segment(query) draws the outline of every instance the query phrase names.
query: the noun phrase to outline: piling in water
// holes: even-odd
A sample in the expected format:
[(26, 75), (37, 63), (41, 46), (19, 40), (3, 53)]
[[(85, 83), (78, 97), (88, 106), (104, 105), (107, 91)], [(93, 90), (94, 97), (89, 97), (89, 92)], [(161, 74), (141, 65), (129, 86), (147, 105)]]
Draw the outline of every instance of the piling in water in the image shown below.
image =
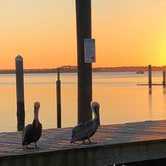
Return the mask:
[(61, 128), (61, 86), (60, 75), (60, 71), (58, 68), (57, 75), (56, 87), (57, 97), (57, 128)]
[(17, 130), (20, 131), (24, 128), (25, 122), (25, 117), (24, 100), (24, 80), (23, 63), (23, 58), (19, 55), (18, 55), (15, 60), (16, 70), (16, 87), (17, 103)]
[(152, 68), (150, 64), (148, 67), (148, 80), (149, 90), (149, 94), (153, 93), (152, 92)]
[(166, 74), (164, 70), (163, 72), (163, 85), (164, 89), (166, 85)]

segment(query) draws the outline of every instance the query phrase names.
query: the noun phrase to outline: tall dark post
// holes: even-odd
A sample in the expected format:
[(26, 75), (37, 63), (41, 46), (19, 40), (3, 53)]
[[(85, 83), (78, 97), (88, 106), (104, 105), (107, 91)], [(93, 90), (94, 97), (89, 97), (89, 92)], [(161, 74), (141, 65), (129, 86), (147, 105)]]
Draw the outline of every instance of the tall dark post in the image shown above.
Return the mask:
[(90, 103), (92, 99), (92, 64), (90, 63), (84, 63), (84, 39), (87, 38), (91, 38), (91, 0), (76, 0), (76, 11), (77, 31), (77, 54), (78, 74), (78, 123), (87, 121), (88, 120), (92, 117), (91, 109), (90, 107)]
[(150, 64), (148, 67), (148, 80), (149, 90), (149, 94), (153, 93), (152, 92), (152, 68)]
[(163, 72), (163, 85), (164, 89), (166, 85), (166, 74), (164, 70)]
[(20, 131), (24, 128), (25, 121), (25, 117), (24, 100), (24, 80), (23, 63), (23, 58), (19, 55), (18, 55), (15, 60), (16, 66), (16, 87), (17, 103), (17, 130)]
[(61, 85), (60, 76), (60, 72), (58, 68), (57, 75), (56, 87), (57, 97), (57, 128), (61, 128)]

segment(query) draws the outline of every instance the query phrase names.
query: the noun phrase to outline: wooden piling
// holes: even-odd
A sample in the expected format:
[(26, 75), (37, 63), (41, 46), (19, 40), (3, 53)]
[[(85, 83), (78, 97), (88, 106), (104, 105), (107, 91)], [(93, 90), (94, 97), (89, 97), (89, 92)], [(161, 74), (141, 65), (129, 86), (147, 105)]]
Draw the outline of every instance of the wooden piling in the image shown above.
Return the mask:
[(149, 90), (149, 94), (153, 93), (152, 92), (152, 66), (150, 64), (148, 67), (148, 80)]
[(164, 70), (163, 72), (163, 85), (164, 89), (166, 85), (166, 74)]
[(23, 58), (19, 55), (18, 55), (15, 60), (16, 70), (16, 87), (17, 103), (17, 130), (20, 131), (24, 128), (25, 122), (25, 117), (24, 100), (24, 80), (23, 63)]
[(57, 128), (61, 128), (61, 86), (60, 75), (60, 71), (58, 68), (57, 73), (57, 78), (56, 85), (57, 99)]
[(84, 122), (90, 119), (91, 119), (92, 116), (90, 104), (92, 100), (92, 63), (85, 63), (84, 58), (84, 39), (88, 39), (91, 38), (91, 0), (76, 0), (76, 13), (77, 33), (77, 54), (78, 74), (78, 123)]

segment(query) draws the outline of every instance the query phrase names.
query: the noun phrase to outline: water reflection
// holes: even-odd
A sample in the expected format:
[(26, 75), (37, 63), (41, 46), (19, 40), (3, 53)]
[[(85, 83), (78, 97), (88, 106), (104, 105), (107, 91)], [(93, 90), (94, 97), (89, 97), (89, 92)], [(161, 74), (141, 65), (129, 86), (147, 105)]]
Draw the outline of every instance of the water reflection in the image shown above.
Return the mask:
[(164, 85), (163, 88), (163, 94), (166, 94), (166, 87)]
[(164, 86), (163, 91), (163, 108), (166, 113), (166, 88)]
[(150, 96), (152, 93), (152, 87), (148, 89), (149, 91), (148, 90)]
[(150, 94), (148, 95), (149, 103), (149, 111), (150, 119), (152, 119), (152, 111), (153, 113), (152, 108), (152, 94)]
[[(101, 105), (101, 124), (114, 124), (140, 121), (151, 120), (166, 119), (166, 90), (159, 86), (153, 86), (153, 94), (148, 95), (147, 91), (149, 90), (147, 86), (137, 86), (138, 83), (146, 83), (147, 79), (147, 75), (141, 76), (142, 77), (132, 73), (123, 73), (93, 73), (93, 100), (98, 101)], [(37, 100), (41, 102), (40, 118), (44, 128), (52, 128), (56, 127), (56, 74), (29, 74), (25, 76), (25, 103), (26, 119), (26, 123), (30, 123), (33, 118), (33, 103)], [(1, 76), (0, 74), (0, 93), (1, 91), (0, 100), (0, 111), (1, 115), (0, 126), (0, 131), (16, 131), (16, 110), (15, 75), (7, 75)], [(62, 127), (74, 126), (77, 122), (77, 74), (69, 74), (63, 73), (61, 75), (62, 89)], [(161, 81), (161, 77), (157, 75), (153, 80), (157, 82)]]

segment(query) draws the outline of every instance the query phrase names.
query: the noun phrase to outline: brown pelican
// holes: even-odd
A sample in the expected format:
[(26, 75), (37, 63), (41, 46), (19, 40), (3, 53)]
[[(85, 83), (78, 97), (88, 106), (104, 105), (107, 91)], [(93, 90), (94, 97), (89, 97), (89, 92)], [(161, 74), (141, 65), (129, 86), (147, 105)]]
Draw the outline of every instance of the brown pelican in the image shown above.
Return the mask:
[(39, 110), (40, 106), (40, 103), (39, 102), (35, 102), (34, 105), (34, 119), (32, 123), (33, 124), (29, 124), (24, 128), (22, 136), (22, 144), (24, 148), (28, 148), (28, 146), (30, 143), (34, 143), (35, 144), (35, 148), (37, 148), (37, 142), (41, 136), (42, 130), (42, 124), (39, 122), (38, 117)]
[(99, 103), (95, 102), (92, 102), (91, 107), (91, 108), (94, 113), (94, 119), (92, 119), (86, 122), (78, 124), (77, 126), (73, 128), (72, 133), (71, 143), (73, 143), (77, 141), (83, 141), (84, 144), (86, 139), (91, 143), (90, 137), (94, 135), (97, 129), (100, 124), (99, 117), (99, 110), (100, 106)]

